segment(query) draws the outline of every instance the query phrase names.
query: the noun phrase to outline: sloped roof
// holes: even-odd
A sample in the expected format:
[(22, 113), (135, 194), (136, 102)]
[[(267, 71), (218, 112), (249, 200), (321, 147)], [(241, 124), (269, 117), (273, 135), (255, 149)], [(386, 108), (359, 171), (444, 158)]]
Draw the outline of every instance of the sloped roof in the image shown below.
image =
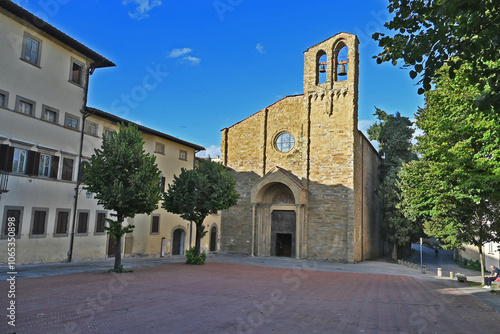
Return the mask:
[(93, 60), (93, 67), (98, 68), (116, 66), (114, 63), (104, 57), (61, 31), (23, 8), (9, 0), (0, 0), (0, 8), (20, 20), (47, 34), (78, 52)]
[(143, 126), (117, 116), (103, 111), (96, 108), (88, 107), (85, 109), (90, 113), (97, 116), (117, 123), (132, 124), (138, 127), (141, 132), (160, 137), (168, 140), (174, 142), (193, 148), (196, 150), (202, 151), (206, 149), (202, 146), (188, 142), (178, 138), (169, 135), (153, 129)]
[[(329, 40), (334, 38), (341, 37), (343, 37), (339, 35), (353, 35), (353, 34), (345, 32), (341, 32), (324, 40), (320, 42), (315, 44), (316, 45), (311, 46), (304, 51), (304, 53), (320, 44), (321, 44)], [(356, 39), (358, 40), (359, 43), (359, 41), (356, 35)]]
[(302, 96), (305, 94), (298, 94), (296, 95), (288, 95), (276, 101), (270, 105), (258, 111), (242, 120), (232, 125), (221, 130), (222, 132), (222, 130), (230, 128), (241, 123), (255, 115), (267, 109), (276, 104), (288, 98), (300, 96)]

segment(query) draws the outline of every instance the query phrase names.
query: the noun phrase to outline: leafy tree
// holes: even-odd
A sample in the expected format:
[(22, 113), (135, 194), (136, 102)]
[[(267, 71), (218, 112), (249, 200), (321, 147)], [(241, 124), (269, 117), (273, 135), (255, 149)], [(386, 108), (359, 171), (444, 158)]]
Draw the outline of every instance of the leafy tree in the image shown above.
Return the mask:
[(398, 187), (399, 178), (398, 174), (402, 167), (403, 163), (416, 159), (416, 155), (413, 151), (411, 141), (414, 131), (412, 127), (412, 123), (407, 117), (403, 117), (398, 113), (390, 115), (377, 107), (375, 114), (380, 122), (372, 124), (367, 132), (370, 140), (376, 140), (379, 144), (379, 152), (384, 158), (380, 166), (379, 173), (379, 177), (381, 184), (378, 190), (379, 197), (382, 199), (384, 216), (383, 223), (383, 233), (385, 238), (393, 244), (392, 260), (397, 260), (399, 254), (402, 247), (409, 245), (412, 240), (419, 236), (421, 230), (418, 225), (413, 223), (407, 219), (398, 207), (400, 191)]
[(382, 53), (375, 57), (378, 63), (391, 61), (395, 66), (399, 60), (403, 60), (405, 65), (413, 68), (409, 73), (412, 78), (416, 78), (419, 73), (423, 74), (421, 82), (423, 87), (419, 89), (419, 95), (431, 89), (431, 80), (436, 78), (439, 69), (447, 63), (448, 74), (452, 79), (458, 69), (462, 69), (462, 77), (466, 77), (472, 84), (478, 84), (479, 92), (476, 96), (477, 101), (482, 109), (489, 110), (490, 106), (494, 105), (498, 113), (500, 106), (500, 71), (491, 65), (497, 60), (500, 43), (500, 0), (389, 0), (388, 10), (395, 15), (390, 22), (385, 23), (385, 27), (394, 32), (391, 37), (379, 32), (372, 36), (384, 49)]
[(188, 170), (183, 168), (179, 176), (175, 175), (172, 183), (168, 185), (168, 190), (163, 195), (163, 202), (162, 207), (171, 213), (178, 214), (184, 219), (193, 222), (196, 226), (196, 233), (195, 256), (200, 256), (200, 245), (201, 239), (207, 232), (203, 223), (205, 218), (214, 210), (225, 210), (236, 204), (239, 196), (235, 189), (235, 182), (230, 172), (226, 170), (223, 165), (207, 160), (200, 160), (194, 169)]
[[(421, 156), (419, 160), (407, 164), (401, 174), (402, 182), (402, 207), (408, 219), (424, 219), (424, 232), (446, 243), (448, 248), (458, 247), (464, 243), (471, 244), (478, 247), (481, 256), (481, 266), (484, 274), (482, 247), (487, 242), (500, 240), (500, 120), (493, 107), (488, 110), (479, 110), (472, 100), (482, 93), (481, 89), (467, 78), (471, 66), (459, 69), (455, 76), (449, 76), (449, 70), (446, 66), (438, 72), (439, 76), (435, 81), (436, 89), (426, 93), (426, 106), (417, 113), (417, 125), (425, 133), (418, 138), (417, 151)], [(496, 61), (498, 70), (500, 61)]]
[(106, 219), (109, 224), (105, 229), (116, 241), (114, 272), (123, 272), (121, 264), (121, 240), (123, 235), (133, 231), (134, 225), (123, 226), (123, 222), (126, 217), (133, 217), (137, 214), (149, 214), (156, 209), (161, 198), (161, 190), (159, 186), (160, 178), (160, 172), (155, 162), (155, 156), (144, 152), (142, 135), (136, 127), (132, 125), (119, 124), (119, 131), (103, 137), (101, 149), (95, 149), (93, 154), (89, 161), (85, 163), (82, 180), (86, 185), (85, 189), (94, 193), (99, 202), (105, 209), (114, 211), (115, 220)]

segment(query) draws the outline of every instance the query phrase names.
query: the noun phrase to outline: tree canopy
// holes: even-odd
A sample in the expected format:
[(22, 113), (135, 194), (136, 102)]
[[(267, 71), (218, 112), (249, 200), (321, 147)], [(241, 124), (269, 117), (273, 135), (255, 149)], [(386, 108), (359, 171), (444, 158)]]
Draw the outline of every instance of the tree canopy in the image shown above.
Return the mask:
[(389, 0), (388, 10), (395, 15), (390, 22), (385, 23), (385, 27), (394, 32), (391, 36), (378, 32), (372, 36), (383, 49), (382, 53), (375, 57), (378, 63), (390, 61), (395, 65), (401, 60), (412, 69), (409, 73), (413, 79), (422, 74), (420, 94), (431, 89), (431, 82), (438, 74), (439, 69), (447, 64), (448, 77), (453, 78), (458, 69), (462, 70), (461, 76), (466, 78), (473, 84), (478, 84), (479, 94), (476, 94), (476, 101), (481, 108), (488, 110), (491, 105), (495, 106), (496, 111), (500, 111), (500, 74), (497, 67), (491, 65), (497, 60), (500, 46), (500, 0)]
[(500, 241), (500, 219), (499, 215), (500, 193), (500, 120), (492, 105), (488, 110), (481, 110), (472, 102), (481, 92), (480, 87), (468, 80), (468, 72), (472, 66), (465, 65), (453, 76), (449, 75), (449, 69), (445, 66), (438, 72), (439, 76), (434, 82), (436, 89), (426, 92), (426, 106), (417, 113), (417, 125), (424, 133), (418, 139), (417, 150), (421, 158), (406, 165), (401, 173), (402, 183), (402, 206), (408, 218), (424, 220), (424, 229), (427, 234), (436, 237), (450, 247), (458, 247), (464, 243), (478, 246), (482, 255), (482, 246), (488, 241)]
[(398, 187), (399, 178), (398, 174), (402, 167), (403, 163), (416, 159), (416, 155), (413, 150), (411, 141), (414, 131), (412, 122), (407, 117), (403, 117), (398, 113), (391, 115), (380, 109), (376, 108), (375, 116), (377, 116), (379, 122), (372, 124), (368, 130), (369, 139), (378, 141), (379, 147), (379, 152), (384, 158), (379, 169), (379, 177), (381, 184), (377, 192), (383, 203), (383, 209), (384, 215), (383, 224), (383, 237), (393, 244), (393, 251), (392, 258), (396, 260), (402, 247), (409, 245), (411, 241), (420, 235), (421, 229), (419, 225), (406, 218), (398, 206), (399, 202), (400, 191)]
[(168, 189), (163, 195), (163, 200), (162, 207), (173, 214), (179, 214), (183, 219), (194, 222), (197, 228), (196, 235), (195, 255), (200, 255), (200, 242), (206, 231), (203, 223), (205, 218), (214, 210), (225, 210), (236, 204), (239, 196), (235, 189), (235, 182), (230, 172), (222, 165), (209, 160), (205, 160), (201, 159), (195, 168), (190, 170), (183, 168), (180, 175), (174, 175), (174, 179), (172, 183), (168, 185)]
[(110, 227), (105, 227), (108, 232), (116, 241), (115, 263), (114, 270), (118, 272), (121, 268), (121, 237), (125, 234), (133, 231), (134, 225), (122, 226), (124, 219), (128, 217), (132, 218), (137, 214), (149, 214), (156, 209), (161, 198), (161, 190), (159, 186), (160, 178), (160, 172), (156, 164), (154, 156), (144, 151), (142, 136), (136, 126), (119, 124), (119, 131), (111, 133), (108, 137), (103, 136), (101, 148), (95, 150), (89, 161), (85, 163), (82, 178), (82, 182), (87, 185), (84, 188), (91, 192), (95, 193), (95, 197), (105, 209), (114, 211), (113, 215), (117, 220), (107, 219)]

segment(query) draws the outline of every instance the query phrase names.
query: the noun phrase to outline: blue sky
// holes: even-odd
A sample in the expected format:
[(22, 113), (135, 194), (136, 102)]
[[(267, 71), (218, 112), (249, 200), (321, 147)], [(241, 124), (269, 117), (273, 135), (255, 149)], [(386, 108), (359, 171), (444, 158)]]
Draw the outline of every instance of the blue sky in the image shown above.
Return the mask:
[(388, 0), (349, 0), (345, 1), (289, 0), (87, 0), (19, 0), (15, 2), (115, 63), (116, 67), (96, 70), (91, 78), (88, 105), (207, 148), (201, 156), (220, 154), (220, 130), (238, 122), (287, 95), (303, 94), (303, 53), (307, 48), (340, 32), (355, 33), (360, 41), (360, 72), (359, 129), (364, 130), (375, 121), (373, 114), (376, 106), (390, 113), (398, 111), (404, 116), (412, 118), (418, 107), (423, 107), (423, 97), (417, 94), (416, 80), (411, 80), (406, 69), (388, 64), (377, 65), (372, 57), (381, 51), (371, 37), (372, 33), (385, 30), (382, 24), (389, 19)]

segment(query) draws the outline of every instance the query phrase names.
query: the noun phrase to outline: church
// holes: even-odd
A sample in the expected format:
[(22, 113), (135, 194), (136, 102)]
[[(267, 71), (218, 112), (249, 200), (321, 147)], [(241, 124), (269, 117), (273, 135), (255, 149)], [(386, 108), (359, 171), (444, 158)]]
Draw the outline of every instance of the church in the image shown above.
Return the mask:
[(286, 97), (233, 125), (222, 130), (221, 147), (221, 158), (223, 163), (233, 175), (240, 198), (237, 205), (221, 213), (221, 251), (254, 256), (279, 256), (300, 259), (327, 260), (351, 263), (376, 258), (383, 254), (384, 246), (381, 236), (381, 202), (376, 193), (378, 185), (378, 167), (382, 159), (369, 141), (358, 128), (359, 41), (354, 34), (340, 33), (307, 49), (304, 53), (304, 94)]

